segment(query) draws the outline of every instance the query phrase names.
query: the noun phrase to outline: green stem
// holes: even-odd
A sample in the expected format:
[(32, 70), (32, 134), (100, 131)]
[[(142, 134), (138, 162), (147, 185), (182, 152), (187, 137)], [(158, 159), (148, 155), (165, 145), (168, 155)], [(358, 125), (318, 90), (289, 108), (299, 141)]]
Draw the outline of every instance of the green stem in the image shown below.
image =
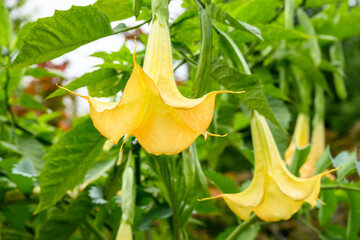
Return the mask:
[(353, 191), (360, 192), (360, 188), (346, 186), (336, 185), (322, 185), (321, 188), (322, 190), (331, 189), (339, 189)]
[(106, 236), (98, 229), (93, 225), (92, 224), (87, 218), (84, 222), (87, 227), (100, 239), (103, 240), (108, 240)]
[(251, 214), (249, 221), (245, 221), (238, 225), (233, 231), (226, 239), (227, 240), (233, 240), (237, 239), (238, 236), (251, 225), (258, 220), (258, 218), (254, 213), (252, 216)]

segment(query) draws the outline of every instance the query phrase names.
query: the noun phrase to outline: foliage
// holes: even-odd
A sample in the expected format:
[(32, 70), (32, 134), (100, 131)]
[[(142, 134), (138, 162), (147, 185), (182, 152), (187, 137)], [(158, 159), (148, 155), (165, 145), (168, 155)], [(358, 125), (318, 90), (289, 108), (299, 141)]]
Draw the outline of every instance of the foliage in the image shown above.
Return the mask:
[[(246, 91), (236, 95), (224, 94), (217, 97), (213, 122), (209, 127), (209, 132), (228, 135), (222, 138), (207, 137), (206, 141), (199, 137), (185, 152), (172, 156), (156, 156), (146, 153), (132, 137), (123, 144), (111, 145), (96, 129), (88, 116), (79, 117), (75, 113), (76, 100), (55, 84), (74, 90), (86, 87), (91, 96), (117, 100), (126, 85), (134, 65), (131, 52), (125, 45), (110, 52), (97, 52), (91, 55), (103, 61), (96, 69), (74, 79), (67, 79), (66, 64), (55, 65), (51, 60), (93, 41), (112, 35), (126, 33), (127, 42), (132, 42), (135, 36), (146, 47), (147, 36), (139, 28), (155, 17), (166, 23), (168, 16), (166, 1), (130, 0), (97, 0), (92, 6), (72, 6), (69, 10), (55, 12), (53, 16), (39, 19), (35, 22), (19, 22), (13, 13), (22, 1), (11, 7), (3, 0), (0, 4), (0, 239), (114, 239), (123, 220), (132, 226), (133, 235), (138, 239), (272, 239), (275, 230), (281, 238), (297, 239), (301, 237), (312, 239), (359, 239), (360, 205), (359, 121), (360, 113), (359, 108), (360, 24), (360, 6), (356, 1), (332, 0), (243, 0), (183, 0), (182, 6), (186, 11), (169, 23), (176, 69), (184, 64), (188, 70), (188, 81), (177, 81), (180, 92), (186, 97), (199, 97), (212, 90)], [(285, 226), (283, 222), (266, 224), (253, 217), (250, 221), (239, 223), (222, 202), (202, 201), (198, 199), (222, 193), (238, 193), (249, 186), (254, 166), (253, 149), (250, 136), (249, 118), (252, 110), (256, 110), (268, 119), (271, 129), (282, 155), (290, 141), (297, 114), (306, 112), (315, 121), (321, 110), (325, 122), (327, 147), (316, 163), (316, 173), (339, 167), (337, 171), (323, 178), (320, 196), (321, 202), (313, 209), (306, 205), (288, 221), (289, 225)], [(311, 151), (311, 145), (295, 150), (289, 170), (297, 176)], [(134, 28), (121, 23), (112, 28), (115, 21), (126, 19), (133, 16), (140, 21)], [(325, 93), (322, 110), (317, 107), (315, 88)], [(145, 51), (138, 51), (135, 56), (140, 66), (144, 58)]]

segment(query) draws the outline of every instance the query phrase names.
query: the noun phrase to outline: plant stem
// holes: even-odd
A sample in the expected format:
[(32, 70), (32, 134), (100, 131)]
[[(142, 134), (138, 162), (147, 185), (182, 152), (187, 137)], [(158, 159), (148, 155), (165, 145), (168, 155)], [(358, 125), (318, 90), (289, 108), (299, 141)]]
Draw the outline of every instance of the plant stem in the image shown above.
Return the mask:
[(241, 233), (251, 225), (258, 220), (258, 218), (254, 213), (252, 216), (251, 214), (249, 221), (245, 221), (238, 225), (233, 231), (226, 239), (227, 240), (235, 240), (239, 235)]
[(322, 191), (323, 190), (326, 189), (339, 189), (353, 191), (360, 192), (360, 188), (352, 187), (348, 186), (334, 185), (325, 185), (321, 186)]
[(98, 229), (94, 226), (93, 226), (91, 222), (87, 219), (86, 218), (84, 222), (85, 224), (99, 239), (104, 240), (108, 240), (106, 236)]

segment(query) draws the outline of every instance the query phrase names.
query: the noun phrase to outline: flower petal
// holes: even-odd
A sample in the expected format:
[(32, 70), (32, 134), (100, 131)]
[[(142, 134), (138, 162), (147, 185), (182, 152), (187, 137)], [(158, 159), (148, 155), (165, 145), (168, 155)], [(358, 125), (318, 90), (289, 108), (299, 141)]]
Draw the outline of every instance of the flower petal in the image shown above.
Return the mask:
[(269, 178), (268, 185), (265, 192), (264, 200), (259, 206), (254, 209), (254, 211), (259, 218), (265, 221), (272, 221), (287, 220), (295, 213), (299, 210), (303, 202), (304, 201), (295, 201), (290, 197), (286, 195), (280, 190), (278, 186), (272, 178), (268, 177)]

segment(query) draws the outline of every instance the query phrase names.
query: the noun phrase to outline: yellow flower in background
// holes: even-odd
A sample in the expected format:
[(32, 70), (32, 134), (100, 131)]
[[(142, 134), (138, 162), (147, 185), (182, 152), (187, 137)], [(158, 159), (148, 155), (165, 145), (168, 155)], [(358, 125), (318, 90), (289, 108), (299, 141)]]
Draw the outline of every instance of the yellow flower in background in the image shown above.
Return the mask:
[(132, 240), (133, 238), (132, 229), (130, 224), (126, 221), (122, 219), (121, 222), (120, 226), (117, 233), (116, 240)]
[(298, 116), (295, 127), (294, 134), (293, 138), (288, 147), (286, 151), (285, 152), (285, 159), (286, 163), (290, 165), (291, 162), (295, 151), (296, 149), (295, 143), (299, 148), (303, 148), (309, 144), (310, 132), (310, 119), (308, 115), (301, 113)]
[(300, 170), (300, 176), (303, 178), (307, 178), (312, 177), (315, 171), (315, 168), (317, 160), (321, 157), (325, 149), (325, 129), (324, 122), (322, 121), (318, 121), (314, 127), (312, 133), (311, 143), (312, 143), (311, 149), (306, 161)]
[(272, 134), (264, 117), (254, 110), (251, 117), (251, 129), (254, 148), (255, 160), (255, 167), (254, 176), (251, 184), (245, 191), (235, 194), (223, 194), (210, 198), (205, 199), (223, 198), (231, 210), (243, 220), (249, 220), (250, 214), (253, 212), (261, 219), (265, 221), (273, 221), (286, 220), (299, 210), (303, 202), (308, 202), (312, 207), (316, 204), (320, 189), (321, 176), (327, 173), (323, 173), (307, 179), (302, 179), (295, 176), (289, 172), (283, 160), (280, 155)]
[(116, 144), (125, 135), (129, 136), (134, 135), (137, 139), (142, 147), (148, 152), (156, 155), (165, 154), (169, 155), (179, 153), (191, 145), (199, 135), (213, 135), (206, 132), (212, 120), (214, 111), (215, 98), (217, 94), (231, 91), (224, 91), (212, 92), (198, 99), (190, 99), (183, 97), (177, 89), (173, 73), (173, 68), (171, 46), (169, 30), (167, 25), (161, 25), (157, 19), (155, 18), (149, 35), (144, 64), (144, 70), (135, 62), (135, 51), (134, 54), (134, 68), (125, 88), (121, 100), (113, 103), (107, 103), (101, 102), (91, 97), (83, 96), (73, 93), (86, 99), (89, 103), (90, 115), (96, 128), (112, 143)]

